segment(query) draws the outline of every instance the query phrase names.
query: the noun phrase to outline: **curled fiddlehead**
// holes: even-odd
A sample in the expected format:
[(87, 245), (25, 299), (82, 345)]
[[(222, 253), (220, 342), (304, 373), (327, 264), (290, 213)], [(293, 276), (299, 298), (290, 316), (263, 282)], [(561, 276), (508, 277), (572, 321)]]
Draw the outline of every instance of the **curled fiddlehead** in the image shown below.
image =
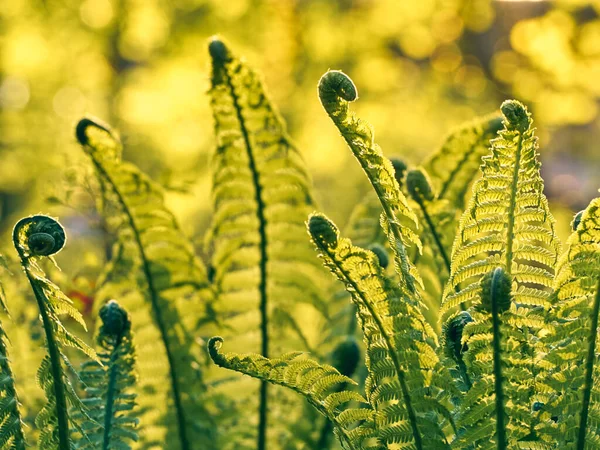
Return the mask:
[(81, 351), (91, 358), (96, 359), (95, 352), (82, 341), (65, 328), (59, 317), (60, 314), (67, 314), (85, 328), (85, 323), (81, 315), (73, 305), (71, 300), (63, 294), (57, 286), (45, 277), (44, 272), (37, 263), (37, 258), (50, 257), (62, 249), (66, 241), (66, 234), (61, 224), (50, 216), (34, 215), (20, 220), (15, 226), (13, 233), (13, 242), (21, 260), (21, 264), (30, 283), (36, 299), (45, 333), (47, 353), (38, 372), (38, 380), (46, 395), (48, 401), (36, 419), (36, 424), (41, 431), (40, 440), (40, 448), (49, 449), (70, 450), (72, 444), (71, 435), (71, 426), (76, 427), (85, 438), (85, 433), (74, 420), (66, 405), (72, 405), (73, 409), (83, 414), (84, 408), (67, 375), (66, 369), (71, 367), (62, 347), (72, 347)]
[(64, 229), (60, 223), (54, 219), (50, 217), (42, 215), (34, 215), (20, 220), (16, 225), (13, 232), (13, 237), (17, 250), (22, 258), (26, 258), (40, 256), (51, 256), (59, 252), (64, 246), (66, 242), (66, 234)]
[(110, 300), (101, 309), (99, 314), (102, 322), (96, 340), (99, 347), (99, 356), (102, 364), (95, 361), (85, 362), (79, 375), (86, 388), (87, 398), (83, 401), (89, 408), (90, 420), (85, 424), (90, 436), (89, 442), (85, 442), (77, 448), (86, 449), (131, 449), (130, 442), (138, 440), (137, 428), (138, 420), (134, 412), (136, 395), (131, 392), (137, 381), (137, 374), (135, 370), (136, 357), (131, 328), (131, 321), (127, 312), (116, 300)]

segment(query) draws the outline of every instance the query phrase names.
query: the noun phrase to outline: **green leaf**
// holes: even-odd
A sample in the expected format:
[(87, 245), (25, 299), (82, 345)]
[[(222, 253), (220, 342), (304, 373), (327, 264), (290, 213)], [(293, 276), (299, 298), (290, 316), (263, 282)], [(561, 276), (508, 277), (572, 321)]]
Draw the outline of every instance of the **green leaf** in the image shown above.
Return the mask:
[(139, 389), (147, 394), (140, 398), (140, 443), (146, 445), (188, 450), (198, 445), (208, 449), (215, 446), (214, 425), (207, 409), (208, 401), (199, 362), (201, 349), (195, 339), (197, 323), (208, 316), (213, 295), (208, 282), (205, 268), (195, 255), (192, 245), (181, 230), (174, 216), (165, 206), (161, 189), (134, 165), (120, 161), (121, 145), (119, 141), (106, 125), (84, 118), (78, 125), (75, 133), (93, 165), (102, 188), (104, 208), (103, 212), (108, 224), (117, 237), (112, 259), (99, 283), (100, 289), (98, 295), (100, 304), (111, 298), (117, 298), (132, 314), (133, 330), (141, 344), (138, 353)]

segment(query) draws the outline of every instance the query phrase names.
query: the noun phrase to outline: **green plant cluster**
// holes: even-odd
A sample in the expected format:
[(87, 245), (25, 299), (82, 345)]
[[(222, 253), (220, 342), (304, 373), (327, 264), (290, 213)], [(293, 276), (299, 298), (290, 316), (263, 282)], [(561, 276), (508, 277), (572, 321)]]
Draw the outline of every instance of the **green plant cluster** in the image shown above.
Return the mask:
[[(600, 313), (600, 197), (574, 218), (571, 233), (563, 251), (543, 189), (535, 128), (526, 106), (512, 99), (502, 103), (500, 116), (483, 117), (452, 132), (443, 145), (418, 167), (409, 167), (399, 158), (388, 159), (374, 140), (374, 129), (350, 110), (359, 93), (351, 79), (341, 71), (328, 71), (318, 83), (318, 94), (324, 108), (355, 157), (373, 189), (354, 210), (344, 232), (317, 208), (309, 174), (279, 115), (266, 94), (259, 76), (217, 37), (208, 44), (213, 65), (210, 94), (217, 147), (213, 159), (213, 220), (199, 253), (167, 207), (161, 187), (133, 165), (122, 160), (122, 143), (109, 126), (89, 117), (80, 120), (75, 133), (96, 176), (98, 209), (112, 234), (111, 259), (97, 283), (95, 312), (98, 316), (95, 351), (71, 330), (75, 324), (86, 328), (83, 316), (50, 277), (53, 258), (67, 243), (65, 229), (55, 218), (37, 214), (18, 221), (12, 236), (18, 259), (2, 265), (20, 264), (38, 306), (41, 360), (37, 381), (45, 398), (33, 427), (26, 426), (35, 399), (17, 397), (20, 382), (11, 368), (9, 333), (0, 325), (0, 449), (24, 449), (36, 441), (40, 449), (334, 449), (600, 449), (600, 413), (598, 321)], [(15, 290), (0, 289), (0, 303), (5, 312)], [(69, 360), (84, 360), (78, 371)], [(222, 352), (224, 342), (237, 353)]]

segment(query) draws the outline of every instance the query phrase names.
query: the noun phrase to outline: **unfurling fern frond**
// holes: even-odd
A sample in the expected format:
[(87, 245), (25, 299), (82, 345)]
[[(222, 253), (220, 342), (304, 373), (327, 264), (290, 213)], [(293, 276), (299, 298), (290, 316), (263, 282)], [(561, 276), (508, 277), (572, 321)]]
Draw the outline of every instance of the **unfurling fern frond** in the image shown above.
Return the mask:
[(337, 227), (323, 215), (315, 214), (309, 218), (308, 226), (309, 232), (325, 264), (339, 280), (345, 284), (357, 308), (367, 350), (366, 361), (369, 372), (365, 387), (370, 405), (376, 411), (375, 432), (380, 444), (387, 447), (397, 443), (403, 443), (413, 449), (448, 448), (444, 428), (448, 427), (449, 414), (443, 402), (442, 386), (451, 392), (450, 381), (442, 367), (435, 352), (436, 340), (435, 334), (422, 315), (419, 302), (415, 300), (405, 288), (394, 283), (385, 276), (374, 253), (354, 246), (351, 241), (340, 236)]
[(219, 350), (223, 342), (222, 337), (212, 337), (208, 344), (210, 354), (214, 362), (221, 367), (236, 371), (264, 381), (286, 387), (305, 397), (311, 405), (332, 422), (335, 432), (345, 450), (357, 450), (361, 448), (358, 444), (364, 437), (365, 426), (352, 427), (356, 422), (373, 421), (373, 411), (367, 408), (359, 409), (345, 409), (341, 407), (345, 404), (351, 402), (365, 403), (364, 398), (355, 392), (337, 389), (342, 384), (356, 384), (353, 380), (343, 375), (332, 366), (322, 365), (310, 359), (303, 358), (301, 352), (291, 352), (276, 358), (269, 359), (257, 354), (247, 354), (221, 353)]
[(554, 231), (554, 220), (549, 211), (547, 201), (543, 193), (543, 182), (539, 173), (540, 164), (537, 158), (537, 143), (530, 114), (522, 104), (516, 101), (505, 101), (501, 108), (504, 115), (504, 128), (492, 142), (491, 154), (483, 157), (482, 176), (473, 187), (473, 195), (467, 208), (461, 219), (452, 252), (452, 267), (451, 274), (445, 289), (442, 307), (442, 318), (444, 322), (459, 304), (467, 305), (478, 297), (481, 276), (498, 267), (502, 267), (518, 284), (513, 293), (516, 304), (523, 306), (535, 313), (537, 307), (548, 306), (553, 280), (553, 268), (556, 261), (560, 245)]
[(81, 440), (76, 448), (95, 450), (131, 449), (130, 442), (138, 440), (136, 429), (138, 421), (133, 412), (136, 394), (132, 392), (137, 378), (135, 370), (135, 353), (132, 336), (130, 319), (127, 313), (115, 300), (111, 300), (100, 309), (101, 325), (96, 339), (99, 349), (98, 355), (102, 364), (95, 361), (90, 361), (83, 364), (79, 375), (88, 396), (82, 401), (88, 408), (90, 420), (82, 426), (89, 440)]
[(449, 134), (440, 148), (422, 163), (423, 168), (429, 173), (434, 188), (437, 194), (435, 198), (447, 200), (452, 206), (461, 210), (464, 206), (465, 198), (474, 179), (478, 173), (481, 157), (487, 154), (490, 141), (502, 127), (501, 116), (491, 115), (461, 126)]
[(383, 154), (381, 149), (374, 141), (374, 132), (371, 125), (358, 118), (349, 109), (349, 102), (354, 101), (358, 98), (357, 90), (350, 78), (341, 71), (327, 71), (319, 81), (318, 92), (323, 107), (339, 130), (374, 188), (383, 210), (381, 222), (395, 256), (397, 271), (403, 284), (411, 293), (415, 293), (420, 280), (418, 275), (407, 256), (407, 247), (414, 245), (420, 250), (421, 242), (412, 227), (418, 227), (417, 217), (408, 204), (405, 196), (400, 190), (393, 165)]
[[(300, 154), (288, 136), (283, 122), (268, 97), (258, 74), (233, 54), (223, 41), (215, 37), (208, 45), (212, 61), (212, 86), (210, 92), (217, 146), (213, 159), (213, 220), (206, 242), (214, 274), (212, 278), (218, 301), (217, 306), (226, 326), (234, 332), (228, 335), (226, 330), (219, 330), (239, 351), (259, 353), (266, 357), (280, 343), (289, 344), (291, 338), (305, 347), (311, 346), (306, 337), (311, 322), (296, 321), (298, 314), (328, 315), (322, 295), (325, 275), (314, 254), (304, 232), (304, 222), (309, 212), (313, 210), (312, 183)], [(258, 449), (267, 447), (268, 383), (261, 382), (259, 395)], [(245, 386), (245, 395), (253, 394), (253, 386)], [(246, 411), (252, 408), (250, 399)], [(236, 417), (237, 422), (249, 423), (240, 419)]]
[(139, 430), (140, 440), (143, 446), (187, 450), (200, 446), (209, 450), (215, 446), (214, 425), (208, 412), (204, 385), (198, 362), (202, 351), (195, 339), (197, 323), (206, 317), (205, 309), (212, 298), (205, 270), (171, 212), (165, 207), (162, 190), (134, 165), (120, 161), (121, 145), (108, 126), (83, 118), (76, 127), (76, 135), (93, 164), (102, 190), (103, 212), (110, 227), (117, 237), (112, 260), (100, 282), (99, 303), (115, 297), (131, 312), (133, 330), (140, 342), (149, 344), (138, 346), (137, 355), (139, 379), (138, 391), (146, 393), (140, 400), (139, 415), (142, 425)]
[[(471, 308), (471, 314), (462, 312), (450, 321), (445, 338), (446, 349), (457, 362), (468, 389), (458, 406), (457, 417), (458, 434), (453, 444), (456, 448), (496, 448), (500, 450), (508, 449), (509, 437), (512, 449), (517, 441), (529, 433), (528, 422), (522, 418), (530, 412), (528, 407), (528, 391), (520, 392), (519, 389), (508, 390), (506, 380), (512, 377), (529, 375), (524, 367), (527, 362), (511, 355), (511, 349), (520, 343), (521, 339), (517, 311), (513, 304), (511, 292), (512, 281), (503, 268), (496, 268), (484, 276), (481, 282), (481, 295), (478, 303)], [(510, 373), (511, 377), (504, 377), (503, 373)], [(510, 426), (507, 434), (507, 424), (510, 420)]]
[[(25, 450), (26, 446), (23, 430), (23, 423), (19, 406), (19, 401), (15, 385), (15, 381), (8, 354), (7, 343), (8, 339), (1, 323), (0, 324), (0, 449), (5, 450)], [(8, 314), (4, 290), (1, 278), (0, 280), (0, 307), (4, 312)], [(3, 257), (0, 253), (0, 267), (3, 262)]]
[(598, 324), (600, 312), (600, 197), (591, 202), (587, 209), (577, 215), (573, 223), (574, 230), (567, 242), (567, 246), (558, 263), (555, 282), (554, 311), (554, 333), (546, 337), (552, 349), (547, 359), (556, 367), (548, 382), (555, 392), (543, 409), (553, 420), (547, 420), (547, 431), (553, 435), (561, 448), (573, 448), (579, 450), (600, 448), (600, 432), (598, 426), (598, 417), (600, 417), (600, 364), (597, 356), (600, 349), (598, 342)]
[(39, 448), (45, 450), (71, 450), (71, 426), (82, 431), (74, 420), (68, 406), (75, 411), (83, 412), (84, 408), (71, 383), (66, 370), (72, 368), (64, 352), (64, 347), (71, 347), (79, 350), (92, 359), (97, 360), (96, 353), (81, 340), (75, 336), (62, 324), (59, 315), (65, 314), (86, 328), (83, 318), (70, 299), (63, 294), (58, 287), (47, 278), (38, 263), (41, 257), (51, 257), (62, 249), (66, 241), (66, 234), (61, 224), (50, 216), (34, 215), (20, 220), (15, 226), (13, 233), (13, 242), (20, 258), (22, 267), (29, 281), (35, 296), (45, 334), (47, 353), (38, 372), (38, 382), (46, 394), (47, 402), (36, 418), (36, 425), (41, 430)]
[(504, 128), (492, 142), (491, 155), (483, 157), (482, 178), (476, 182), (468, 208), (462, 216), (453, 248), (451, 274), (445, 288), (441, 312), (442, 319), (445, 323), (455, 315), (458, 307), (467, 308), (474, 321), (465, 325), (462, 339), (468, 349), (463, 356), (474, 386), (463, 397), (460, 423), (463, 429), (459, 442), (463, 445), (488, 445), (494, 433), (493, 426), (477, 428), (478, 416), (494, 410), (494, 403), (491, 399), (492, 375), (485, 370), (493, 360), (491, 322), (486, 305), (481, 282), (485, 275), (500, 267), (512, 283), (510, 309), (503, 314), (503, 339), (509, 349), (520, 349), (513, 352), (503, 376), (504, 393), (511, 407), (506, 428), (506, 443), (510, 447), (523, 440), (534, 446), (541, 438), (536, 432), (537, 418), (531, 414), (531, 404), (543, 400), (545, 388), (541, 385), (546, 369), (541, 362), (544, 351), (540, 338), (548, 332), (543, 310), (549, 306), (554, 276), (553, 268), (559, 251), (559, 243), (554, 232), (554, 220), (550, 214), (539, 171), (540, 164), (537, 159), (537, 143), (530, 115), (522, 104), (516, 101), (506, 101), (502, 106)]

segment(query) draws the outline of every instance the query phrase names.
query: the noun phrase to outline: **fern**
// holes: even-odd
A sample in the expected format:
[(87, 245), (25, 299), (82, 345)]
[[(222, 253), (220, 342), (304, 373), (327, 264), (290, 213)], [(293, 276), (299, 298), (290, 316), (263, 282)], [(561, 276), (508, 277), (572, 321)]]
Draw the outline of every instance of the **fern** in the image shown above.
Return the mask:
[[(14, 376), (8, 356), (7, 339), (5, 331), (0, 322), (0, 449), (25, 450), (26, 443), (23, 431), (23, 423), (19, 406), (19, 401), (16, 389)], [(2, 281), (0, 278), (0, 307), (8, 314), (6, 303), (5, 293)], [(3, 257), (0, 253), (0, 267), (5, 266)]]
[[(236, 331), (235, 347), (269, 356), (274, 342), (286, 342), (293, 332), (307, 347), (306, 326), (296, 321), (293, 313), (300, 303), (307, 303), (322, 314), (327, 315), (321, 291), (322, 272), (305, 238), (303, 223), (307, 215), (314, 207), (310, 180), (300, 154), (288, 137), (283, 122), (269, 101), (258, 75), (243, 62), (234, 56), (223, 41), (214, 37), (209, 46), (212, 63), (211, 103), (214, 117), (217, 149), (213, 159), (213, 222), (207, 238), (207, 246), (214, 272), (214, 285), (218, 298), (219, 313), (228, 318), (225, 324)], [(264, 449), (267, 445), (268, 384), (263, 381), (260, 386), (257, 449)]]
[(84, 118), (77, 126), (76, 135), (93, 164), (103, 193), (104, 211), (108, 223), (117, 235), (113, 259), (100, 283), (101, 287), (99, 295), (100, 299), (117, 298), (132, 312), (133, 329), (140, 342), (153, 343), (138, 347), (139, 389), (147, 393), (140, 401), (139, 415), (143, 425), (140, 429), (140, 439), (144, 446), (164, 446), (168, 442), (169, 448), (187, 450), (197, 445), (215, 448), (214, 425), (206, 407), (205, 388), (198, 362), (199, 354), (193, 335), (198, 322), (209, 314), (204, 311), (212, 298), (205, 269), (194, 253), (191, 245), (182, 232), (172, 214), (166, 209), (160, 188), (134, 166), (120, 161), (121, 145), (107, 126)]
[(365, 387), (367, 392), (366, 398), (377, 413), (375, 427), (379, 442), (383, 445), (391, 445), (395, 443), (412, 443), (410, 448), (447, 448), (443, 426), (449, 414), (445, 406), (439, 401), (442, 390), (440, 386), (449, 381), (435, 353), (435, 334), (420, 312), (420, 304), (403, 288), (394, 284), (383, 274), (375, 254), (354, 246), (348, 239), (341, 238), (336, 226), (322, 215), (312, 215), (309, 219), (309, 232), (325, 264), (347, 287), (357, 308), (367, 350), (366, 362), (369, 373)]
[(88, 449), (131, 449), (130, 442), (138, 440), (136, 429), (138, 421), (132, 411), (135, 406), (135, 394), (131, 393), (137, 378), (135, 371), (135, 356), (131, 328), (131, 322), (127, 313), (115, 300), (111, 300), (100, 309), (100, 317), (102, 321), (96, 340), (100, 349), (99, 358), (102, 364), (92, 361), (84, 363), (80, 372), (80, 377), (84, 385), (87, 396), (83, 401), (88, 408), (90, 419), (83, 427), (89, 439), (81, 441), (77, 448)]
[(71, 347), (80, 350), (91, 359), (98, 360), (95, 352), (82, 341), (65, 328), (58, 315), (64, 314), (73, 319), (85, 329), (86, 325), (81, 315), (73, 305), (71, 300), (62, 293), (59, 288), (46, 277), (37, 261), (43, 257), (51, 257), (62, 249), (66, 241), (66, 234), (59, 222), (48, 216), (36, 215), (22, 219), (15, 225), (13, 233), (13, 242), (20, 258), (22, 267), (34, 292), (45, 334), (47, 353), (38, 372), (38, 382), (46, 394), (47, 402), (36, 418), (36, 425), (41, 430), (39, 448), (46, 450), (54, 449), (70, 450), (72, 444), (71, 433), (71, 426), (82, 432), (69, 411), (67, 405), (71, 405), (74, 410), (84, 414), (84, 408), (67, 375), (67, 370), (72, 368), (64, 352), (64, 347)]
[(359, 449), (354, 443), (361, 435), (356, 431), (363, 431), (360, 427), (350, 431), (348, 427), (355, 422), (371, 418), (371, 410), (350, 409), (340, 413), (339, 409), (343, 404), (353, 401), (364, 402), (364, 398), (355, 392), (336, 389), (341, 384), (356, 384), (353, 380), (339, 373), (333, 366), (321, 365), (310, 359), (301, 358), (302, 353), (294, 352), (285, 354), (277, 358), (271, 359), (255, 354), (240, 355), (231, 353), (224, 354), (218, 351), (224, 340), (220, 337), (212, 337), (208, 344), (210, 354), (214, 362), (221, 367), (237, 371), (261, 380), (286, 387), (298, 393), (306, 398), (310, 404), (331, 421), (334, 427), (334, 431), (344, 447), (349, 450)]
[(537, 306), (548, 306), (553, 280), (553, 268), (557, 259), (560, 245), (554, 231), (554, 220), (549, 211), (547, 201), (543, 193), (543, 182), (539, 173), (540, 164), (537, 159), (537, 143), (530, 115), (521, 103), (507, 100), (502, 106), (504, 128), (492, 142), (491, 155), (483, 157), (482, 178), (473, 186), (473, 195), (467, 208), (461, 219), (452, 252), (452, 269), (444, 294), (442, 313), (444, 321), (460, 303), (467, 305), (478, 296), (480, 277), (497, 267), (503, 267), (508, 275), (513, 277), (519, 285), (513, 293), (516, 304), (525, 305), (531, 310)]
[(503, 344), (509, 349), (519, 348), (520, 352), (502, 360), (507, 372), (501, 381), (510, 420), (506, 424), (506, 437), (496, 437), (498, 448), (514, 446), (518, 441), (535, 442), (541, 438), (536, 432), (536, 418), (531, 415), (531, 404), (544, 398), (542, 383), (545, 371), (540, 362), (544, 351), (540, 338), (548, 332), (543, 312), (549, 305), (553, 280), (553, 269), (559, 250), (559, 243), (554, 233), (554, 221), (549, 212), (537, 161), (537, 144), (530, 115), (521, 103), (507, 100), (502, 106), (504, 128), (492, 142), (491, 155), (483, 157), (482, 177), (474, 186), (472, 199), (461, 219), (452, 253), (452, 270), (445, 289), (441, 312), (443, 321), (451, 320), (457, 306), (467, 307), (474, 320), (463, 328), (463, 342), (468, 348), (465, 357), (467, 367), (473, 380), (473, 386), (465, 395), (461, 403), (459, 425), (462, 429), (457, 442), (464, 447), (491, 445), (494, 430), (491, 421), (485, 419), (494, 409), (493, 398), (498, 395), (498, 386), (493, 387), (492, 374), (488, 372), (489, 363), (494, 361), (498, 352), (495, 316), (482, 311), (489, 311), (481, 283), (482, 277), (500, 267), (507, 279), (512, 280), (510, 309), (502, 315)]
[(358, 118), (349, 109), (349, 102), (354, 101), (358, 98), (357, 90), (351, 79), (341, 71), (327, 71), (319, 81), (318, 92), (323, 107), (339, 130), (371, 183), (381, 203), (383, 212), (381, 222), (395, 256), (395, 260), (401, 281), (411, 293), (415, 293), (420, 279), (408, 258), (406, 248), (412, 244), (421, 249), (421, 243), (417, 235), (408, 225), (418, 227), (418, 219), (409, 206), (405, 197), (400, 190), (398, 182), (395, 177), (395, 170), (391, 162), (383, 156), (382, 150), (374, 141), (374, 133), (371, 126)]
[(598, 363), (597, 359), (598, 347), (598, 320), (600, 308), (600, 197), (591, 202), (587, 209), (576, 216), (573, 224), (574, 230), (567, 242), (567, 248), (560, 258), (556, 268), (557, 273), (554, 285), (555, 291), (553, 302), (554, 332), (546, 338), (552, 349), (547, 358), (551, 365), (556, 367), (548, 382), (554, 393), (543, 407), (543, 415), (556, 418), (548, 421), (546, 431), (554, 437), (561, 448), (600, 448), (600, 436), (597, 424), (597, 418), (600, 413), (598, 385)]
[(430, 176), (437, 199), (447, 200), (452, 206), (460, 209), (464, 207), (465, 197), (478, 171), (481, 159), (488, 151), (490, 139), (494, 138), (496, 134), (502, 127), (501, 118), (496, 115), (491, 115), (460, 126), (449, 134), (440, 148), (426, 159), (421, 165)]

